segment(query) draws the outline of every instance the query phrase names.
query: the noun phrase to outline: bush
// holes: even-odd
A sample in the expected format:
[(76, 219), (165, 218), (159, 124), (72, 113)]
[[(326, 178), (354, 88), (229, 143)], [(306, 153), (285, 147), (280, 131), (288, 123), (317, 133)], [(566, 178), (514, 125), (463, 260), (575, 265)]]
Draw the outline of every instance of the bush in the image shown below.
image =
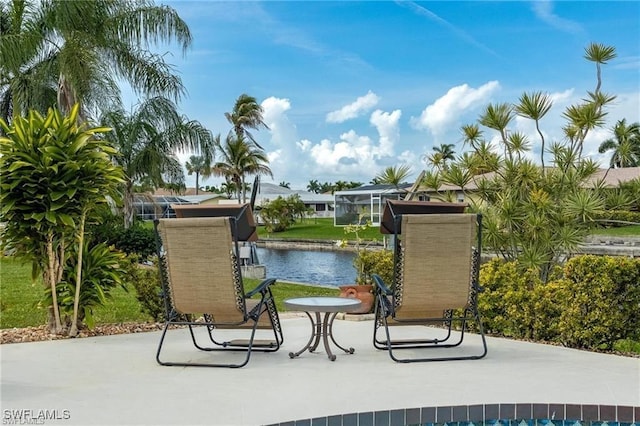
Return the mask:
[(605, 226), (612, 227), (627, 226), (629, 222), (636, 223), (640, 223), (640, 212), (637, 212), (625, 210), (606, 210), (596, 214), (593, 219)]
[(363, 249), (358, 252), (358, 254), (354, 260), (354, 265), (357, 271), (359, 271), (357, 279), (359, 284), (372, 284), (371, 275), (373, 274), (377, 274), (382, 278), (386, 285), (391, 286), (393, 281), (393, 252), (389, 250), (373, 250)]
[(484, 290), (479, 296), (478, 301), (479, 310), (483, 319), (483, 323), (487, 332), (517, 338), (533, 338), (535, 331), (534, 289), (543, 285), (536, 270), (522, 270), (516, 262), (505, 262), (498, 259), (494, 259), (481, 266), (480, 277), (480, 284)]
[(569, 347), (612, 350), (616, 342), (623, 340), (637, 341), (640, 337), (640, 319), (637, 313), (640, 308), (640, 259), (586, 255), (571, 259), (563, 267), (561, 277), (558, 271), (547, 284), (542, 282), (534, 271), (520, 269), (517, 262), (506, 262), (495, 259), (481, 266), (480, 281), (485, 291), (479, 294), (478, 304), (485, 328), (488, 333), (512, 337), (557, 342)]
[(632, 259), (620, 257), (597, 256), (587, 255), (570, 259), (565, 266), (565, 279), (559, 283), (561, 297), (556, 301), (561, 305), (560, 322), (560, 341), (567, 346), (579, 348), (587, 348), (611, 350), (618, 340), (627, 339), (636, 340), (640, 339), (640, 268), (640, 259)]
[(133, 226), (125, 230), (121, 217), (113, 215), (105, 216), (101, 224), (91, 226), (91, 233), (95, 241), (112, 245), (119, 250), (127, 254), (137, 254), (142, 261), (156, 254), (156, 249), (155, 234), (153, 229), (145, 227), (139, 222), (135, 222)]
[(160, 322), (164, 321), (165, 315), (165, 309), (161, 283), (159, 277), (157, 262), (157, 257), (151, 259), (151, 264), (140, 264), (140, 259), (136, 254), (128, 255), (127, 278), (128, 283), (132, 284), (135, 289), (137, 294), (136, 298), (140, 303), (143, 312), (149, 314), (156, 322)]
[(286, 198), (279, 196), (274, 201), (268, 201), (261, 206), (260, 212), (260, 216), (264, 222), (267, 232), (282, 232), (286, 230), (295, 223), (297, 218), (303, 218), (308, 212), (308, 210), (297, 193)]
[[(126, 264), (124, 255), (120, 252), (116, 251), (104, 244), (98, 244), (91, 247), (85, 244), (82, 266), (82, 280), (80, 289), (79, 310), (78, 320), (80, 324), (84, 321), (89, 328), (94, 327), (93, 309), (98, 306), (104, 306), (113, 288), (120, 286), (126, 289), (126, 271), (122, 268)], [(67, 316), (66, 323), (70, 325), (73, 312), (77, 272), (78, 266), (76, 262), (77, 256), (74, 250), (67, 260), (67, 264), (64, 269), (62, 279), (56, 287), (58, 303), (62, 314)], [(47, 291), (47, 301), (51, 305), (51, 291)]]

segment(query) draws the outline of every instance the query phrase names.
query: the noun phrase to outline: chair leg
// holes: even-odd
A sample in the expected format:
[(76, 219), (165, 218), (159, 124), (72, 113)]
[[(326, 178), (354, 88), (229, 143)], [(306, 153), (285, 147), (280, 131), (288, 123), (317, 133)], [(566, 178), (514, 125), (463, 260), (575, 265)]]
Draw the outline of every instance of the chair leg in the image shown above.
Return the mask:
[[(376, 318), (380, 320), (380, 324), (375, 324), (374, 335), (374, 346), (379, 349), (386, 349), (389, 353), (389, 355), (394, 361), (402, 363), (436, 361), (467, 360), (479, 359), (484, 357), (487, 353), (487, 347), (486, 340), (481, 320), (478, 312), (476, 308), (469, 308), (464, 311), (464, 315), (459, 318), (450, 318), (449, 328), (450, 333), (453, 321), (460, 321), (461, 325), (460, 336), (455, 343), (443, 344), (437, 344), (449, 339), (441, 340), (430, 345), (424, 344), (419, 345), (403, 344), (392, 341), (391, 337), (390, 326), (386, 317)], [(409, 358), (402, 358), (397, 356), (394, 351), (402, 349), (423, 349), (452, 348), (461, 345), (464, 339), (469, 320), (475, 320), (482, 343), (482, 349), (479, 354), (460, 356), (427, 357)], [(386, 341), (381, 341), (377, 336), (377, 330), (382, 327), (385, 328)]]
[[(208, 324), (188, 322), (171, 322), (167, 321), (163, 330), (156, 354), (156, 360), (160, 365), (167, 366), (183, 366), (206, 367), (216, 367), (239, 368), (244, 366), (249, 362), (253, 347), (257, 326), (257, 320), (254, 324), (251, 330), (251, 334), (247, 345), (244, 349), (234, 348), (204, 347), (198, 344), (193, 328), (195, 326), (205, 326)], [(218, 351), (222, 352), (227, 351), (241, 351), (246, 352), (245, 358), (238, 363), (209, 363), (187, 362), (165, 361), (161, 360), (161, 354), (168, 328), (171, 325), (186, 325), (189, 330), (190, 336), (195, 347), (206, 352)]]

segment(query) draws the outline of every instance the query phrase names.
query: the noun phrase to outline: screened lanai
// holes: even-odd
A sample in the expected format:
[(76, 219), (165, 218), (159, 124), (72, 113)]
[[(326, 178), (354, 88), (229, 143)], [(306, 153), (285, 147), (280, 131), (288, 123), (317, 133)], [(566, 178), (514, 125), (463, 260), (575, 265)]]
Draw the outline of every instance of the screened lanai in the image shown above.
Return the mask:
[(140, 219), (145, 220), (152, 220), (162, 218), (175, 218), (175, 212), (171, 206), (171, 205), (194, 204), (194, 203), (178, 196), (171, 196), (157, 195), (151, 196), (143, 194), (136, 194), (134, 197), (134, 207), (136, 216)]
[(402, 184), (397, 187), (392, 185), (369, 185), (343, 191), (338, 191), (334, 193), (335, 204), (334, 223), (335, 226), (343, 226), (368, 221), (374, 226), (379, 226), (386, 200), (403, 200), (411, 184)]

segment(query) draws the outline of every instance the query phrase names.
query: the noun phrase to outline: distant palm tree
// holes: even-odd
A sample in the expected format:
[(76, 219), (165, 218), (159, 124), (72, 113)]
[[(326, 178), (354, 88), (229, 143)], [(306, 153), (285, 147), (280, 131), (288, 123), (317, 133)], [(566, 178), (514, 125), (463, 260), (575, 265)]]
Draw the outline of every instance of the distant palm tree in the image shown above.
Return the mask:
[(218, 140), (216, 144), (217, 150), (223, 159), (215, 164), (212, 169), (213, 175), (226, 177), (227, 182), (233, 182), (239, 204), (246, 202), (246, 193), (247, 189), (246, 178), (249, 175), (264, 175), (273, 176), (268, 164), (268, 159), (265, 153), (261, 149), (255, 148), (253, 144), (249, 144), (243, 137), (239, 137), (229, 134), (226, 138), (224, 144)]
[(613, 152), (610, 162), (610, 168), (634, 167), (640, 165), (640, 123), (636, 122), (626, 126), (626, 118), (618, 121), (612, 130), (615, 137), (606, 140), (601, 143), (598, 150), (601, 154), (612, 150)]
[(290, 189), (290, 183), (288, 182), (283, 181), (279, 183), (279, 186), (285, 188)]
[(316, 180), (310, 180), (308, 185), (307, 186), (307, 190), (310, 192), (314, 193), (318, 193), (321, 191), (321, 187), (318, 181)]
[(249, 129), (257, 130), (261, 127), (268, 129), (268, 127), (263, 120), (263, 109), (261, 105), (257, 103), (256, 98), (242, 93), (237, 99), (231, 112), (225, 113), (225, 118), (234, 126), (232, 130), (237, 138), (246, 138), (251, 142), (255, 144), (258, 148), (263, 149), (256, 141), (253, 136), (249, 131)]
[(455, 145), (451, 144), (442, 144), (438, 147), (433, 147), (433, 153), (427, 156), (427, 162), (432, 164), (436, 169), (441, 170), (446, 170), (448, 166), (448, 162), (455, 160), (455, 153), (454, 149)]
[(403, 165), (401, 166), (392, 166), (388, 167), (382, 172), (377, 175), (374, 179), (377, 182), (381, 184), (393, 185), (398, 190), (401, 183), (402, 184), (411, 173), (411, 167), (407, 165)]
[(196, 196), (199, 192), (199, 177), (202, 176), (206, 178), (211, 175), (211, 169), (210, 162), (203, 156), (198, 156), (192, 155), (189, 161), (185, 163), (185, 167), (189, 175), (195, 174), (196, 178)]
[(176, 104), (165, 98), (155, 97), (146, 100), (137, 106), (133, 113), (129, 114), (120, 109), (106, 112), (101, 118), (101, 124), (112, 129), (107, 136), (120, 152), (113, 160), (124, 169), (126, 176), (124, 192), (124, 219), (125, 227), (130, 227), (133, 222), (133, 193), (134, 183), (143, 181), (155, 187), (170, 187), (176, 190), (184, 187), (184, 172), (175, 152), (179, 150), (189, 150), (207, 153), (212, 152), (215, 139), (212, 134), (197, 121), (190, 121), (178, 113)]

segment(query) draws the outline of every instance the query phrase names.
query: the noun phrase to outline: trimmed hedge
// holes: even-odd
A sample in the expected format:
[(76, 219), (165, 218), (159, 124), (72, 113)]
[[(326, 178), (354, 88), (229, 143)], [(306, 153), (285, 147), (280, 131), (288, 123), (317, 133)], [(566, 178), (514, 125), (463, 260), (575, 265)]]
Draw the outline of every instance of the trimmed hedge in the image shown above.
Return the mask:
[(561, 343), (567, 347), (611, 350), (616, 342), (625, 339), (636, 340), (640, 339), (640, 280), (640, 259), (618, 257), (585, 255), (573, 258), (566, 262), (560, 276), (556, 276), (546, 284), (541, 282), (534, 271), (520, 270), (516, 262), (505, 262), (495, 259), (483, 265), (481, 269), (480, 280), (485, 290), (479, 296), (479, 307), (487, 332), (503, 336)]
[[(593, 219), (603, 226), (608, 227), (615, 227), (626, 226), (629, 224), (626, 222), (640, 223), (640, 212), (624, 210), (608, 210), (603, 212), (595, 214)], [(603, 221), (605, 222), (598, 222)]]

